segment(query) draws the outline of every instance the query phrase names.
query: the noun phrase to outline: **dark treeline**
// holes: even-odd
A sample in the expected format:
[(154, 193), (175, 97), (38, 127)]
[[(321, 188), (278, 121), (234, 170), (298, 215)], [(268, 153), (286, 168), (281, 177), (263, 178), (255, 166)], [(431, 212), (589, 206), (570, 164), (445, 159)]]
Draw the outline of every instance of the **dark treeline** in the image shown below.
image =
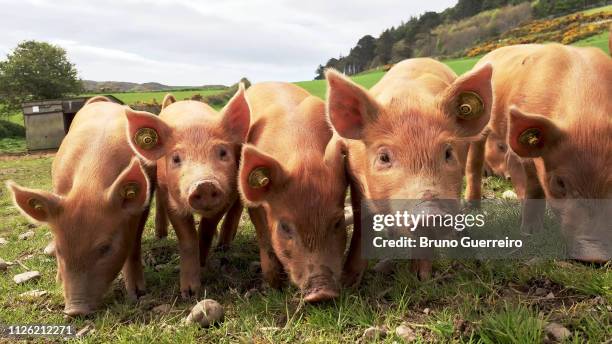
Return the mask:
[[(489, 39), (498, 35), (508, 26), (514, 25), (521, 21), (534, 18), (554, 17), (593, 7), (605, 5), (612, 2), (608, 0), (540, 0), (533, 2), (529, 0), (459, 0), (456, 5), (441, 12), (426, 12), (418, 17), (411, 17), (408, 21), (385, 30), (376, 38), (370, 35), (363, 36), (351, 50), (348, 55), (330, 59), (323, 65), (318, 66), (315, 79), (322, 79), (325, 68), (334, 68), (352, 76), (366, 70), (397, 62), (407, 58), (423, 56), (457, 55), (479, 41)], [(471, 23), (466, 19), (492, 9), (500, 9), (506, 6), (506, 12), (490, 14), (486, 19), (491, 22), (498, 20), (497, 25), (489, 25), (485, 28), (480, 25), (482, 21), (475, 20)], [(473, 39), (468, 46), (457, 44), (457, 38), (465, 40)], [(473, 25), (466, 29), (466, 25), (452, 25), (463, 21)], [(465, 31), (463, 35), (458, 35), (461, 30)]]

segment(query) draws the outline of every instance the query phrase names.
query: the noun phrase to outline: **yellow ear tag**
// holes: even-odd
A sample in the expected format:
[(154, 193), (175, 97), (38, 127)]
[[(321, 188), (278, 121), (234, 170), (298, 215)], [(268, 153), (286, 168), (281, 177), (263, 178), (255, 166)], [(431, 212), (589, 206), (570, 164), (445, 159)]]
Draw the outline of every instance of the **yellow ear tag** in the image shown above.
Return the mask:
[(482, 99), (477, 93), (470, 91), (464, 92), (459, 95), (457, 103), (458, 104), (457, 109), (458, 110), (457, 117), (467, 120), (473, 119), (481, 116), (484, 112), (484, 104)]
[(270, 180), (270, 172), (268, 168), (262, 167), (258, 167), (251, 171), (248, 177), (248, 184), (253, 188), (260, 188), (264, 187), (269, 184)]
[(143, 149), (148, 150), (152, 149), (157, 145), (158, 141), (158, 134), (154, 129), (145, 127), (138, 129), (134, 136), (134, 140), (137, 146)]
[(535, 146), (539, 144), (541, 140), (541, 132), (539, 129), (535, 128), (530, 128), (525, 130), (520, 134), (520, 135), (518, 139), (519, 142), (524, 145), (531, 146)]
[(35, 198), (32, 198), (28, 200), (28, 205), (37, 211), (41, 211), (45, 208), (44, 207), (41, 201)]
[(140, 188), (138, 184), (134, 182), (130, 182), (125, 185), (121, 190), (121, 194), (120, 194), (123, 199), (130, 200), (135, 199), (137, 196)]

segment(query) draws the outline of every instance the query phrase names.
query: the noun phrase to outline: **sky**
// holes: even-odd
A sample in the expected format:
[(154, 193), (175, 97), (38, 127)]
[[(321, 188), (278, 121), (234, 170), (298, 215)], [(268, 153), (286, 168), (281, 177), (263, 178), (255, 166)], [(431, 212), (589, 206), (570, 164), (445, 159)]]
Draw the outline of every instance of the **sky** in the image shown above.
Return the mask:
[(254, 82), (311, 80), (318, 65), (323, 64), (331, 57), (346, 55), (362, 35), (370, 34), (376, 37), (385, 29), (399, 24), (426, 11), (440, 11), (455, 4), (456, 0), (433, 0), (423, 1), (401, 0), (209, 0), (202, 1), (184, 0), (107, 0), (85, 1), (61, 0), (0, 0), (3, 15), (0, 21), (0, 60), (20, 42), (33, 39), (54, 43), (65, 49), (70, 60), (75, 63), (82, 79), (102, 81), (158, 82), (175, 86), (190, 86), (216, 84), (233, 84), (243, 76)]

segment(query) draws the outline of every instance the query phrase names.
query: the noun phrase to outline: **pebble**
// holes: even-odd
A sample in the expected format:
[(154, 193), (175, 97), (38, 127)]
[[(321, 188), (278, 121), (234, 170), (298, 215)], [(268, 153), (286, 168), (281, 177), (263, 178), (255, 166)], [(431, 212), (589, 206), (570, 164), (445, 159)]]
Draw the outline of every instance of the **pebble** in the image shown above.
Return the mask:
[(43, 251), (45, 255), (53, 257), (55, 257), (55, 242), (53, 241), (51, 241), (44, 249)]
[(543, 296), (547, 294), (548, 293), (546, 289), (542, 288), (536, 288), (534, 294), (534, 295), (539, 296)]
[(254, 288), (252, 288), (245, 292), (244, 297), (244, 298), (249, 299), (255, 295), (257, 292), (258, 294), (258, 289)]
[(5, 271), (9, 268), (7, 267), (9, 266), (7, 262), (2, 259), (0, 259), (0, 271)]
[(568, 337), (571, 336), (571, 333), (568, 329), (561, 325), (553, 322), (554, 323), (549, 323), (545, 328), (545, 332), (549, 335), (554, 339), (560, 342), (564, 340)]
[(0, 237), (0, 246), (6, 245), (8, 242), (5, 238)]
[(427, 315), (431, 312), (430, 308), (424, 308), (423, 311), (423, 313)]
[(416, 339), (416, 335), (414, 331), (409, 327), (406, 325), (399, 325), (395, 330), (396, 335), (408, 342), (415, 341)]
[(514, 191), (510, 190), (507, 190), (502, 193), (502, 199), (517, 199), (518, 197), (516, 193)]
[(154, 313), (163, 314), (168, 313), (171, 309), (173, 307), (169, 304), (162, 304), (153, 308), (152, 310)]
[(38, 299), (48, 294), (48, 292), (44, 290), (40, 290), (34, 289), (36, 290), (31, 290), (20, 294), (19, 296), (21, 299), (32, 300)]
[(184, 321), (188, 324), (197, 324), (203, 327), (208, 327), (216, 323), (223, 321), (224, 317), (224, 310), (222, 306), (216, 301), (211, 299), (205, 299), (196, 304), (192, 309), (190, 313)]
[(552, 292), (548, 293), (545, 297), (547, 299), (554, 299), (555, 297), (554, 293)]
[(30, 230), (26, 232), (19, 235), (18, 238), (20, 240), (25, 240), (30, 238), (34, 236), (35, 235), (34, 231)]
[(81, 329), (76, 333), (76, 337), (79, 338), (83, 337), (94, 330), (94, 329), (93, 325), (89, 324), (86, 325), (86, 326)]
[(385, 338), (387, 334), (387, 332), (384, 328), (378, 327), (368, 327), (364, 332), (361, 338), (363, 342)]
[(21, 284), (27, 282), (27, 281), (40, 278), (40, 273), (37, 271), (29, 271), (14, 276), (13, 279), (16, 284)]

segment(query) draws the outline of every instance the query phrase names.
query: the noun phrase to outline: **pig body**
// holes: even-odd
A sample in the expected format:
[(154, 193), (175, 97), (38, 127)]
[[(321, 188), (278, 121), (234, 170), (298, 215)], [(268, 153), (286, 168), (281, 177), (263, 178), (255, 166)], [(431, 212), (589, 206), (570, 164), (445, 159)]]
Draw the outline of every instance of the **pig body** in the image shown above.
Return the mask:
[[(564, 202), (568, 199), (607, 199), (612, 198), (612, 109), (612, 60), (598, 49), (570, 47), (557, 44), (538, 45), (532, 44), (501, 48), (486, 55), (479, 63), (493, 64), (495, 69), (493, 80), (496, 97), (489, 126), (486, 132), (503, 137), (514, 154), (520, 157), (525, 180), (525, 201), (523, 209), (523, 230), (531, 233), (541, 225), (544, 208), (544, 202), (537, 202), (537, 208), (529, 204), (531, 199), (546, 199), (553, 209), (560, 213), (564, 231), (573, 232), (577, 240), (584, 240), (584, 250), (574, 251), (574, 258), (592, 261), (605, 259), (606, 255), (595, 243), (602, 238), (589, 237), (589, 228), (600, 228), (610, 221), (602, 217), (608, 212), (586, 214), (573, 202)], [(482, 140), (470, 148), (467, 197), (476, 200), (480, 199), (480, 169), (482, 165)]]
[(287, 273), (294, 284), (303, 290), (306, 302), (314, 302), (333, 298), (338, 295), (346, 237), (343, 205), (347, 186), (344, 169), (342, 143), (333, 132), (326, 120), (324, 102), (294, 84), (269, 82), (254, 85), (246, 93), (252, 108), (252, 124), (249, 132), (248, 143), (243, 149), (239, 180), (241, 194), (249, 208), (250, 217), (256, 228), (260, 249), (261, 265), (265, 280), (274, 287), (280, 287), (283, 272)]
[[(478, 135), (488, 121), (492, 98), (490, 81), (491, 67), (487, 66), (460, 78), (448, 67), (432, 59), (410, 59), (397, 64), (370, 90), (366, 90), (334, 71), (327, 71), (328, 89), (328, 113), (331, 122), (340, 135), (348, 139), (348, 156), (352, 203), (355, 219), (361, 218), (361, 203), (363, 198), (379, 201), (384, 200), (422, 200), (430, 205), (428, 212), (441, 213), (449, 211), (441, 208), (436, 204), (436, 200), (450, 200), (458, 206), (467, 149), (468, 139)], [(345, 283), (350, 284), (358, 283), (367, 263), (361, 256), (361, 222), (356, 220), (349, 255), (345, 265)], [(428, 278), (431, 268), (431, 261), (418, 259), (413, 266), (420, 278)], [(463, 105), (466, 116), (459, 114)], [(472, 104), (466, 107), (465, 102)]]
[(23, 188), (13, 183), (8, 183), (16, 204), (24, 214), (37, 222), (47, 223), (53, 231), (58, 265), (58, 280), (63, 282), (65, 301), (65, 313), (72, 315), (88, 314), (96, 308), (106, 290), (122, 268), (125, 285), (129, 298), (137, 298), (144, 290), (144, 281), (141, 263), (140, 245), (141, 237), (148, 213), (149, 199), (153, 185), (146, 174), (154, 178), (155, 174), (154, 168), (143, 169), (140, 162), (134, 155), (125, 138), (125, 112), (133, 112), (129, 108), (113, 103), (102, 97), (97, 97), (90, 100), (77, 114), (53, 161), (52, 170), (53, 193)]
[[(242, 86), (220, 114), (206, 104), (198, 101), (177, 101), (170, 94), (164, 99), (159, 117), (147, 115), (128, 116), (129, 124), (127, 134), (133, 149), (146, 160), (157, 163), (158, 190), (156, 196), (156, 229), (158, 236), (166, 236), (168, 219), (177, 234), (181, 259), (180, 264), (180, 279), (181, 293), (184, 298), (198, 295), (201, 287), (200, 266), (205, 264), (218, 223), (225, 216), (220, 244), (227, 247), (235, 235), (242, 209), (236, 187), (236, 177), (240, 148), (248, 130), (250, 112), (244, 96), (244, 90)], [(195, 224), (194, 215), (201, 215), (198, 232)], [(148, 142), (145, 137), (153, 137)]]

